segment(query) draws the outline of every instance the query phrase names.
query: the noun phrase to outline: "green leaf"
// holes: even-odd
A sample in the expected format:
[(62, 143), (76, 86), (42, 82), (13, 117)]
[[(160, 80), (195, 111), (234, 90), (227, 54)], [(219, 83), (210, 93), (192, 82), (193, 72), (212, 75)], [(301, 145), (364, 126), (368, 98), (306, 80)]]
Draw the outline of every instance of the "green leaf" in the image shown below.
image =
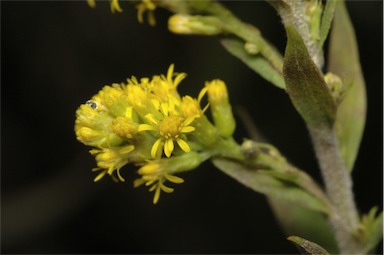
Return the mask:
[(335, 126), (341, 152), (347, 167), (351, 172), (355, 161), (363, 134), (366, 116), (366, 95), (364, 78), (362, 72), (359, 59), (358, 48), (354, 30), (345, 5), (344, 1), (337, 1), (333, 24), (330, 37), (328, 60), (328, 71), (338, 75), (342, 80), (344, 85), (352, 85), (346, 92), (342, 102), (338, 107)]
[(326, 205), (330, 208), (330, 203), (328, 199), (323, 192), (308, 174), (295, 168), (289, 168), (289, 170), (282, 171), (264, 170), (258, 170), (259, 173), (271, 176), (279, 180), (294, 184), (316, 197), (320, 200)]
[(372, 253), (377, 245), (383, 237), (383, 211), (376, 217), (377, 212), (379, 207), (373, 207), (368, 214), (365, 214), (361, 217), (358, 231), (357, 231), (356, 235), (363, 244), (364, 248), (367, 253)]
[(335, 102), (329, 90), (321, 72), (311, 59), (306, 47), (301, 37), (294, 27), (290, 25), (286, 25), (288, 41), (285, 53), (283, 71), (286, 88), (287, 93), (288, 93), (293, 104), (304, 120), (309, 127), (332, 127), (335, 119), (336, 111), (336, 107)]
[(254, 55), (247, 53), (244, 47), (244, 42), (238, 39), (225, 38), (220, 40), (225, 49), (233, 55), (238, 58), (242, 61), (250, 68), (262, 76), (262, 77), (276, 86), (280, 88), (285, 89), (284, 79), (281, 73), (277, 70), (264, 58), (263, 58), (261, 54), (256, 54)]
[(322, 48), (327, 37), (330, 29), (331, 27), (332, 21), (334, 14), (337, 1), (338, 0), (327, 0), (326, 3), (323, 13), (321, 21), (320, 31), (319, 42), (318, 48)]
[(279, 199), (269, 197), (268, 200), (276, 218), (284, 231), (285, 234), (289, 236), (294, 235), (300, 236), (307, 239), (320, 244), (328, 251), (334, 254), (338, 254), (338, 249), (334, 234), (326, 216), (324, 214), (317, 211), (310, 210), (299, 205)]
[[(318, 198), (313, 194), (302, 188), (293, 181), (276, 178), (273, 175), (267, 174), (263, 171), (251, 169), (236, 161), (223, 158), (214, 158), (212, 160), (214, 165), (222, 171), (244, 185), (256, 191), (272, 197), (285, 200), (294, 203), (296, 203), (306, 208), (328, 214), (329, 212), (329, 208), (328, 203), (325, 203), (322, 198)], [(273, 171), (272, 169), (267, 171)]]
[(325, 255), (329, 254), (324, 248), (317, 244), (313, 242), (307, 240), (303, 238), (296, 236), (289, 236), (287, 239), (292, 242), (294, 243), (301, 253), (302, 254), (310, 254)]

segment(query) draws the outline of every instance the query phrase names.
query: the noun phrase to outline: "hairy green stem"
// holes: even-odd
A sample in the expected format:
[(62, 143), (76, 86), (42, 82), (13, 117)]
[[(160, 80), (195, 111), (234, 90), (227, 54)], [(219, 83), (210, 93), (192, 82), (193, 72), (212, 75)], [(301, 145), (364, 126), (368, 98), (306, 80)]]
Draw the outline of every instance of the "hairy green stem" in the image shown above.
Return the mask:
[(282, 0), (277, 1), (275, 0), (268, 0), (268, 3), (275, 8), (282, 20), (285, 25), (290, 24), (297, 30), (302, 38), (313, 61), (320, 69), (323, 65), (324, 59), (323, 61), (322, 51), (319, 51), (315, 41), (313, 41), (310, 36), (310, 30), (308, 25), (305, 20), (303, 0), (286, 0), (282, 1)]
[(334, 212), (333, 217), (329, 217), (334, 230), (341, 254), (362, 254), (363, 252), (362, 248), (357, 239), (353, 236), (352, 232), (357, 229), (358, 221), (358, 215), (352, 191), (352, 181), (343, 161), (340, 152), (336, 135), (333, 129), (327, 128), (318, 129), (316, 128), (309, 128), (310, 133), (325, 185), (326, 192), (333, 206)]

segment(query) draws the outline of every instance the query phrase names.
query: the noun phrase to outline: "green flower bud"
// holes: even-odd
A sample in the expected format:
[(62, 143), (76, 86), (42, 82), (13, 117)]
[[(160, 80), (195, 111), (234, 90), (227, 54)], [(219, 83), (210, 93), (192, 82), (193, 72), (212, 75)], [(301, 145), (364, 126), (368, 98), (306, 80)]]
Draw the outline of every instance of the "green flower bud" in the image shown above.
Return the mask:
[(224, 82), (217, 79), (210, 82), (206, 82), (206, 88), (208, 96), (208, 100), (210, 104), (210, 107), (214, 122), (218, 130), (220, 135), (224, 137), (230, 137), (233, 135), (236, 125), (236, 123), (233, 115), (231, 106), (229, 102), (228, 94), (226, 86)]
[(325, 80), (336, 103), (338, 104), (341, 102), (345, 89), (342, 81), (340, 77), (335, 74), (329, 72), (324, 76), (324, 80)]
[(247, 42), (244, 44), (244, 48), (246, 52), (252, 55), (255, 55), (259, 53), (260, 51), (260, 47), (256, 44), (250, 42)]
[(210, 16), (194, 16), (183, 14), (175, 14), (170, 17), (168, 21), (168, 27), (171, 32), (178, 34), (185, 34), (189, 35), (193, 34), (204, 35), (216, 35), (221, 33), (222, 31), (220, 20), (214, 17)]

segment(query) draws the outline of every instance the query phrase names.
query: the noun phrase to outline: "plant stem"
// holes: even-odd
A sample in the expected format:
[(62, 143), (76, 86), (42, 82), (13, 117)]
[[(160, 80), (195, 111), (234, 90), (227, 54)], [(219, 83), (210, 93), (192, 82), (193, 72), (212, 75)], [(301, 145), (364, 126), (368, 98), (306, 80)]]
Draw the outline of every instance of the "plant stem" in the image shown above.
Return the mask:
[(362, 254), (363, 250), (357, 239), (352, 235), (353, 231), (357, 229), (358, 221), (358, 215), (352, 191), (352, 181), (343, 161), (339, 150), (338, 141), (334, 130), (330, 128), (309, 128), (310, 133), (325, 185), (327, 195), (331, 201), (334, 211), (333, 217), (329, 217), (334, 230), (341, 254)]
[(224, 6), (217, 2), (212, 2), (210, 6), (205, 10), (214, 15), (221, 20), (225, 30), (232, 33), (246, 41), (256, 44), (259, 48), (261, 53), (265, 59), (267, 59), (274, 68), (282, 74), (283, 59), (280, 53), (267, 41), (263, 38), (260, 31), (255, 27), (249, 24), (244, 23), (235, 16), (227, 9)]

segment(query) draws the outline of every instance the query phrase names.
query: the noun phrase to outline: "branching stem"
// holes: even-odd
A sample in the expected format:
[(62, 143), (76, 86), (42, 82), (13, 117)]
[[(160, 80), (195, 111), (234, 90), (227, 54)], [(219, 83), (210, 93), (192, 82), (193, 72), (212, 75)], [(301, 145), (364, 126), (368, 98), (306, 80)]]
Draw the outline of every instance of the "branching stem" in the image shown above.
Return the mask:
[(232, 33), (237, 36), (243, 39), (244, 41), (253, 43), (258, 46), (263, 57), (267, 59), (275, 69), (282, 73), (283, 59), (280, 53), (267, 41), (263, 38), (260, 31), (255, 27), (249, 24), (244, 23), (235, 16), (227, 9), (224, 6), (217, 2), (212, 2), (210, 6), (207, 10), (209, 13), (214, 15), (221, 19), (225, 30)]

